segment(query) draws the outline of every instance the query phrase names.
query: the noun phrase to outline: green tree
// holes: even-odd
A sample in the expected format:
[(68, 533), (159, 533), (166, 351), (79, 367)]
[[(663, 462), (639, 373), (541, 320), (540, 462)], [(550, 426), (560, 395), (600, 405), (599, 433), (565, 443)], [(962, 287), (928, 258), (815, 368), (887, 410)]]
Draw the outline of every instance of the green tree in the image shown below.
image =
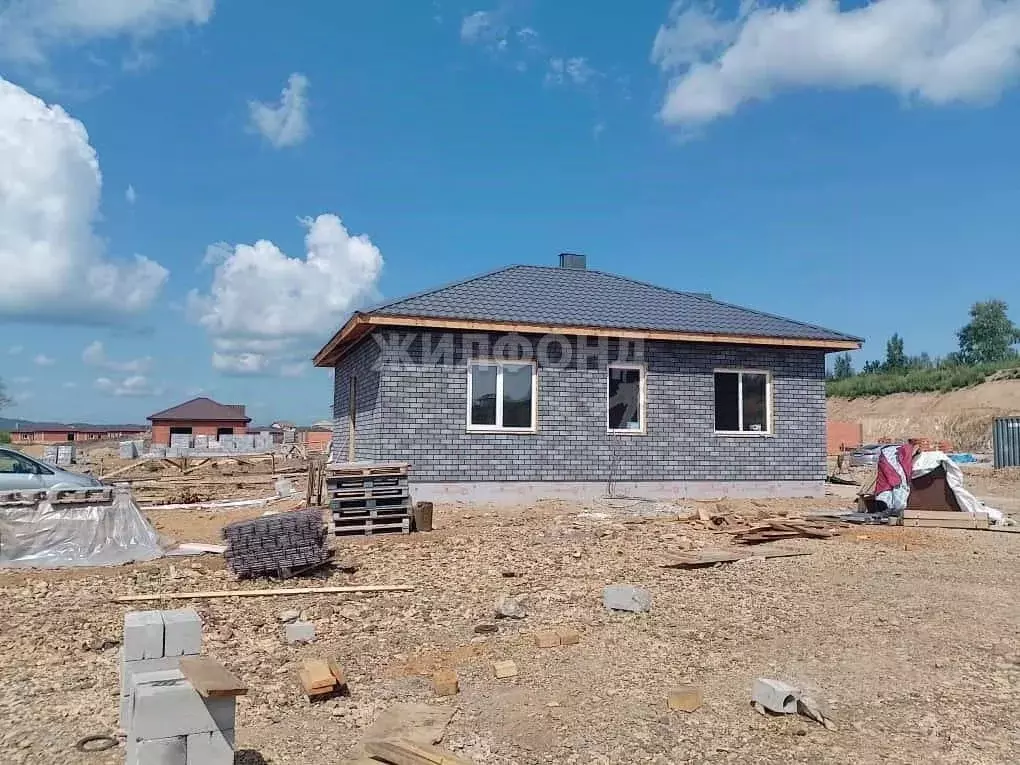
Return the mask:
[(884, 366), (886, 371), (897, 371), (905, 369), (907, 365), (907, 358), (905, 352), (903, 339), (895, 332), (887, 342), (886, 353), (886, 358)]
[(832, 379), (840, 380), (849, 378), (854, 375), (854, 370), (850, 353), (844, 353), (836, 356), (834, 360), (832, 375)]
[(967, 364), (997, 363), (1017, 356), (1016, 350), (1012, 346), (1020, 342), (1020, 330), (1009, 318), (1007, 314), (1008, 307), (1005, 301), (994, 299), (976, 303), (971, 308), (969, 314), (972, 320), (957, 332), (961, 359)]
[(11, 436), (9, 432), (5, 431), (0, 431), (0, 444), (11, 444)]

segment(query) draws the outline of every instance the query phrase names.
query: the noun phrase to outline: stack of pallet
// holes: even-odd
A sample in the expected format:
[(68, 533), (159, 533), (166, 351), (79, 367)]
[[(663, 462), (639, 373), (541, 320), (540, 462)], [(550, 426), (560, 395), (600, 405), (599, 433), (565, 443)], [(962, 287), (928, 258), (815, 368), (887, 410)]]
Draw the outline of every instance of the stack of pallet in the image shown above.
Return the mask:
[(237, 522), (225, 526), (222, 534), (228, 546), (224, 554), (228, 568), (237, 575), (242, 577), (275, 576), (286, 578), (326, 563), (332, 553), (325, 545), (326, 534), (320, 509), (306, 509)]
[(332, 514), (334, 534), (338, 536), (371, 535), (390, 533), (409, 533), (411, 529), (411, 502), (408, 484), (408, 463), (352, 462), (327, 465), (325, 481), (330, 509)]

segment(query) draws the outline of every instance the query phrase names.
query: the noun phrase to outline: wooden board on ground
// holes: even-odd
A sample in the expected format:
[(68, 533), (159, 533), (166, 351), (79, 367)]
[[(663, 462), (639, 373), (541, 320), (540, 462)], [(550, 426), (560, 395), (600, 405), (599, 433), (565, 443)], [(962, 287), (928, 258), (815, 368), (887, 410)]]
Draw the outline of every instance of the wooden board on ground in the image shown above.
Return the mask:
[(371, 740), (365, 742), (364, 747), (366, 754), (379, 761), (393, 765), (473, 765), (470, 761), (441, 750), (429, 745), (420, 744), (404, 739), (394, 740)]
[[(906, 527), (952, 528), (973, 529), (988, 529), (990, 525), (988, 514), (984, 513), (968, 513), (948, 511), (941, 511), (930, 514), (926, 511), (916, 511), (909, 511), (911, 515), (902, 517), (901, 524)], [(943, 516), (953, 516), (951, 519)]]
[(142, 595), (130, 595), (113, 598), (113, 602), (124, 603), (179, 599), (205, 599), (238, 597), (288, 596), (310, 594), (331, 594), (377, 592), (414, 591), (414, 587), (409, 585), (364, 585), (357, 586), (322, 587), (240, 590), (201, 591), (197, 592), (172, 592)]
[(337, 684), (337, 680), (326, 661), (309, 659), (303, 662), (298, 672), (299, 678), (306, 694), (310, 696), (320, 695), (331, 692)]
[(433, 706), (417, 703), (398, 703), (391, 706), (381, 713), (365, 732), (362, 741), (350, 755), (351, 760), (358, 762), (367, 756), (364, 750), (364, 742), (399, 739), (425, 745), (438, 744), (443, 738), (448, 724), (457, 710), (455, 706)]
[(179, 664), (180, 670), (199, 694), (206, 698), (228, 698), (247, 694), (248, 689), (239, 678), (228, 670), (220, 663), (208, 656), (196, 656), (194, 657), (182, 657)]
[(661, 567), (666, 568), (692, 569), (733, 562), (752, 557), (770, 558), (802, 556), (812, 554), (805, 551), (779, 550), (770, 550), (753, 553), (737, 550), (702, 549), (702, 550), (681, 554), (672, 560), (662, 564)]

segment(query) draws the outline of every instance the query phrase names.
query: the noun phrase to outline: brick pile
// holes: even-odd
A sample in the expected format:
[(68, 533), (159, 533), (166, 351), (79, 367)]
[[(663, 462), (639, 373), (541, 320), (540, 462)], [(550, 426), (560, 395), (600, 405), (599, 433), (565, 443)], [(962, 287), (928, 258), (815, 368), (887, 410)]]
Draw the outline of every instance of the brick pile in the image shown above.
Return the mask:
[(201, 620), (192, 608), (176, 611), (156, 611), (130, 612), (125, 616), (122, 673), (122, 726), (127, 730), (126, 765), (233, 765), (236, 698), (205, 698), (197, 692), (178, 668), (181, 656), (199, 655), (201, 647)]
[(329, 559), (331, 553), (325, 545), (326, 531), (320, 510), (306, 509), (228, 524), (222, 531), (227, 548), (224, 554), (228, 568), (238, 576), (249, 577), (268, 575), (289, 576), (299, 570), (321, 565)]

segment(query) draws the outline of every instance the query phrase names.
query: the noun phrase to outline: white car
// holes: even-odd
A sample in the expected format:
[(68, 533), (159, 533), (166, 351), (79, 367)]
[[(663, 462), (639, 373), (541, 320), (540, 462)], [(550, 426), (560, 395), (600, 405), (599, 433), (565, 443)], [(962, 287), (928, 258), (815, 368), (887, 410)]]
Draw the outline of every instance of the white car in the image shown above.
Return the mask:
[(0, 448), (0, 491), (43, 491), (55, 488), (61, 489), (90, 488), (99, 487), (103, 485), (98, 479), (41, 462), (12, 449)]

